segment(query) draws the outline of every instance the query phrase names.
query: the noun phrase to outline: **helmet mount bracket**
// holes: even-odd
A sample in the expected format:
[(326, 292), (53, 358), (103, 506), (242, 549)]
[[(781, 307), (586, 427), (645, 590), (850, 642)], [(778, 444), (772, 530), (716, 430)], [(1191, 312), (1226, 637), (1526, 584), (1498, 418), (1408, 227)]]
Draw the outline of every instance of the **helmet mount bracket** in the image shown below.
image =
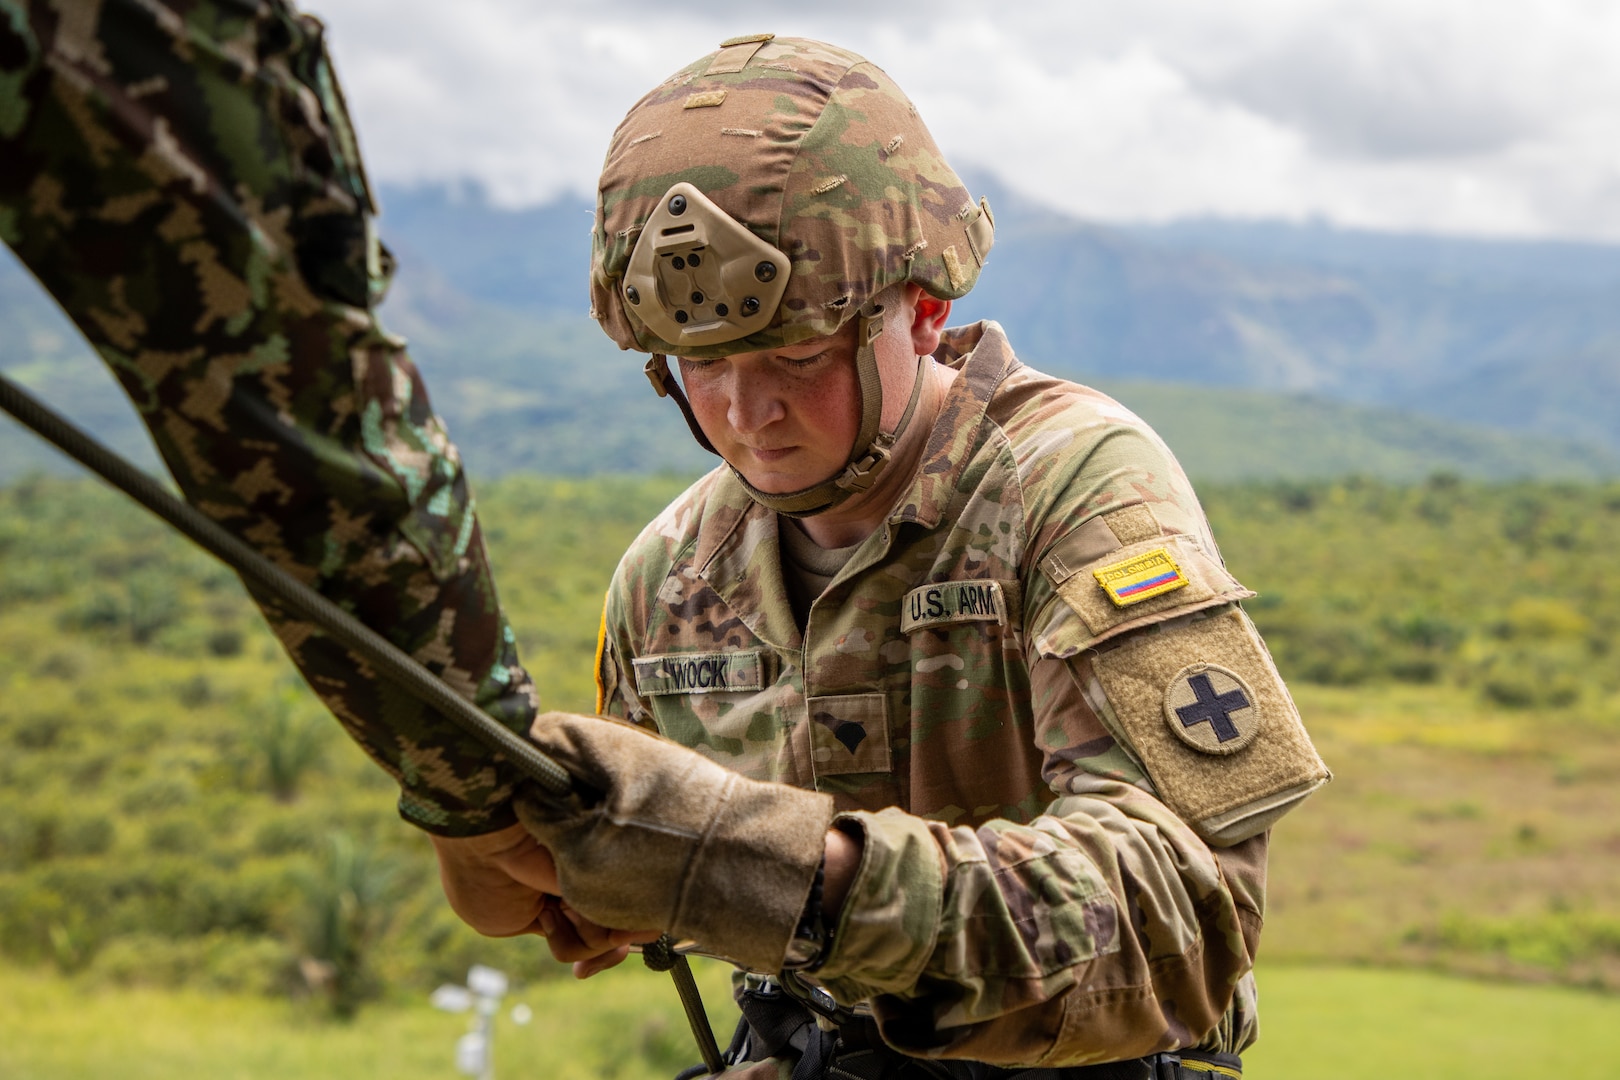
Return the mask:
[(791, 260), (729, 215), (693, 184), (682, 181), (669, 188), (643, 226), (629, 258), (621, 288), (625, 302), (651, 332), (681, 354), (742, 339), (766, 329), (774, 319), (791, 275)]

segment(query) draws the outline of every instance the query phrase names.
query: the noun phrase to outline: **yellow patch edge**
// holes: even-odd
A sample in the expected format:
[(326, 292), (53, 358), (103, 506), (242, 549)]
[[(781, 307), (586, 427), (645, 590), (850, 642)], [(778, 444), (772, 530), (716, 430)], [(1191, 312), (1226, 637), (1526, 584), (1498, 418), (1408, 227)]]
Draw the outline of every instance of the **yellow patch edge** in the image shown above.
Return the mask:
[[(1122, 608), (1185, 587), (1189, 581), (1166, 547), (1158, 547), (1093, 571), (1093, 576), (1117, 608)], [(1166, 579), (1143, 588), (1138, 587), (1143, 583), (1162, 576)], [(1128, 590), (1123, 596), (1121, 590)]]

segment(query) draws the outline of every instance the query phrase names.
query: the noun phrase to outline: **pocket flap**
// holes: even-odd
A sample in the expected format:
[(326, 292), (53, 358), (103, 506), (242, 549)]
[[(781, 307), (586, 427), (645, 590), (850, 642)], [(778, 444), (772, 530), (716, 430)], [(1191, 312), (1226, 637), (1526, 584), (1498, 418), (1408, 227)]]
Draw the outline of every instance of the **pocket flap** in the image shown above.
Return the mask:
[(1037, 636), (1037, 646), (1048, 655), (1069, 656), (1129, 630), (1189, 612), (1254, 596), (1190, 535), (1165, 534), (1125, 545), (1078, 567), (1051, 556), (1041, 561), (1041, 568), (1075, 618), (1054, 618)]

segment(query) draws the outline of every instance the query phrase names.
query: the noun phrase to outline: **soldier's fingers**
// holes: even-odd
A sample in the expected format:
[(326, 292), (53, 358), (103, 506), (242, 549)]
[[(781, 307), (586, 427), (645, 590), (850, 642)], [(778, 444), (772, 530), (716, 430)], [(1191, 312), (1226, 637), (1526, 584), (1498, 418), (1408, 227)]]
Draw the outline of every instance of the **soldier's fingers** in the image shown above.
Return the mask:
[(636, 944), (648, 944), (661, 936), (661, 931), (650, 929), (626, 930), (602, 926), (571, 908), (565, 901), (558, 901), (558, 908), (571, 924), (580, 940), (588, 945), (601, 950)]
[(568, 963), (593, 960), (604, 952), (609, 952), (622, 947), (611, 942), (605, 933), (592, 933), (588, 939), (571, 920), (554, 911), (549, 910), (541, 916), (542, 929), (551, 953), (558, 961)]
[(573, 972), (576, 978), (585, 979), (619, 964), (626, 958), (629, 952), (628, 946), (623, 946), (588, 960), (576, 962), (573, 967)]
[(536, 933), (549, 940), (556, 932), (559, 924), (567, 922), (559, 912), (560, 902), (555, 897), (547, 896), (543, 898), (541, 909), (535, 920), (534, 927)]

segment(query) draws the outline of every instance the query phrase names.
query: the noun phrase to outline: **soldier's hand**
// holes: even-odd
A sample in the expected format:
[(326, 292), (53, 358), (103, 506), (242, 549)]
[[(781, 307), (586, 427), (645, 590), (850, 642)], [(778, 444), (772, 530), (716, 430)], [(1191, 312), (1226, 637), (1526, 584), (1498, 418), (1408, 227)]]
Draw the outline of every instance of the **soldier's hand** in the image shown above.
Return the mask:
[(822, 859), (833, 808), (830, 796), (783, 785), (749, 780), (692, 751), (627, 724), (596, 717), (546, 712), (532, 725), (531, 738), (597, 794), (563, 806), (527, 790), (515, 803), (520, 818), (551, 856), (561, 893), (571, 909), (600, 926), (655, 926), (754, 969), (779, 970)]
[(469, 925), (482, 934), (495, 937), (544, 932), (542, 918), (553, 907), (559, 890), (555, 868), (551, 856), (521, 824), (492, 833), (464, 838), (431, 837), (438, 860), (442, 887), (454, 911)]
[(520, 824), (494, 833), (465, 838), (432, 837), (444, 890), (453, 909), (468, 925), (488, 936), (502, 937), (533, 933), (544, 936), (555, 959), (573, 964), (576, 976), (583, 978), (622, 962), (631, 944), (643, 944), (658, 938), (658, 930), (618, 930), (599, 925), (562, 903), (555, 865), (549, 852)]

